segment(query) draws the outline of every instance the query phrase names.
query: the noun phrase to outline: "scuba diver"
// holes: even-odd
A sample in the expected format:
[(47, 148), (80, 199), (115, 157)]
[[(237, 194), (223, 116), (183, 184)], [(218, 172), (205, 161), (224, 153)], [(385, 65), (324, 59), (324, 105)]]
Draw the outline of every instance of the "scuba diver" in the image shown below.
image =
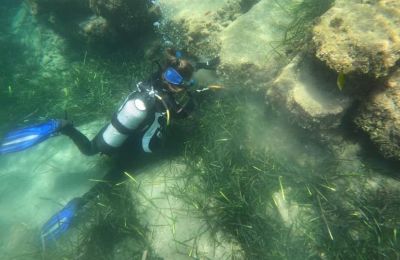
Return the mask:
[[(170, 123), (171, 117), (180, 118), (187, 118), (194, 109), (195, 104), (192, 92), (202, 92), (208, 89), (190, 90), (193, 83), (191, 79), (195, 70), (202, 69), (215, 69), (219, 62), (218, 58), (206, 62), (193, 64), (188, 60), (182, 58), (182, 52), (171, 49), (166, 49), (166, 61), (164, 65), (157, 63), (158, 69), (149, 79), (136, 84), (136, 89), (127, 96), (108, 124), (103, 127), (91, 141), (75, 127), (71, 121), (64, 119), (52, 119), (44, 123), (34, 125), (8, 133), (0, 144), (0, 155), (24, 150), (60, 133), (70, 138), (75, 144), (82, 154), (87, 155), (103, 154), (118, 157), (116, 167), (105, 176), (106, 182), (117, 178), (115, 172), (120, 173), (124, 171), (127, 155), (137, 155), (137, 152), (148, 154), (161, 148), (167, 127)], [(101, 192), (110, 187), (105, 182), (96, 185), (81, 197), (72, 199), (65, 207), (50, 218), (43, 226), (41, 230), (41, 237), (43, 249), (50, 243), (56, 240), (68, 230), (79, 210)], [(177, 96), (185, 93), (186, 98), (183, 102), (178, 100)]]
[[(118, 110), (113, 116), (110, 123), (103, 127), (100, 131), (91, 141), (74, 127), (70, 121), (63, 120), (59, 120), (59, 132), (71, 138), (82, 153), (86, 155), (93, 155), (98, 153), (110, 155), (118, 154), (126, 145), (132, 152), (133, 146), (147, 153), (151, 153), (161, 146), (166, 127), (170, 124), (171, 117), (180, 118), (184, 118), (188, 116), (194, 108), (194, 100), (188, 89), (192, 83), (190, 80), (195, 69), (188, 60), (179, 58), (179, 52), (173, 57), (169, 57), (166, 66), (163, 67), (158, 64), (158, 71), (151, 76), (148, 80), (137, 83), (135, 90), (127, 96), (125, 100)], [(177, 94), (185, 94), (188, 96), (186, 101), (182, 105), (175, 96)]]
[[(171, 117), (186, 118), (194, 109), (195, 104), (192, 92), (201, 92), (212, 89), (208, 87), (191, 91), (190, 88), (193, 84), (193, 80), (190, 80), (195, 70), (202, 69), (214, 70), (219, 63), (218, 57), (206, 62), (198, 62), (194, 65), (186, 59), (182, 59), (182, 52), (167, 48), (165, 65), (161, 66), (157, 61), (158, 71), (145, 81), (137, 83), (135, 90), (129, 94), (112, 118), (111, 122), (100, 130), (93, 140), (89, 139), (73, 126), (72, 122), (64, 119), (51, 119), (46, 122), (11, 131), (4, 137), (0, 144), (0, 155), (24, 150), (61, 133), (71, 138), (81, 152), (86, 155), (93, 155), (99, 153), (109, 155), (121, 154), (123, 147), (133, 142), (136, 148), (140, 147), (143, 152), (150, 153), (161, 145), (165, 130), (170, 123)], [(187, 97), (185, 102), (178, 102), (176, 97), (178, 95)]]

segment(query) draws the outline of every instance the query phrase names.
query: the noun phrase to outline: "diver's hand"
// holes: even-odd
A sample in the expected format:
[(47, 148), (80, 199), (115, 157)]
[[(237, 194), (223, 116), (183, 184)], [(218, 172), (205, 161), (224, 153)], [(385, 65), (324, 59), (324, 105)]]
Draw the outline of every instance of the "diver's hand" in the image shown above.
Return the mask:
[(215, 70), (220, 63), (220, 59), (218, 55), (217, 57), (214, 58), (205, 62), (200, 62), (196, 64), (196, 69), (200, 69)]
[(195, 92), (200, 93), (207, 91), (213, 90), (212, 91), (224, 89), (224, 86), (220, 85), (209, 85), (209, 86), (199, 89), (195, 90)]

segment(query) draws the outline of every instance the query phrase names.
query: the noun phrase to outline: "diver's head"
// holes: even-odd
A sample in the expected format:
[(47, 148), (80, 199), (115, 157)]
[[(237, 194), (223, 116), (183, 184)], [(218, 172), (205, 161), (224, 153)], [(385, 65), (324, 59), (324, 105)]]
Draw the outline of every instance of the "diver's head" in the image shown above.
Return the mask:
[(194, 71), (194, 67), (192, 66), (190, 62), (184, 59), (178, 59), (175, 63), (170, 66), (166, 68), (162, 75), (163, 81), (164, 79), (166, 89), (174, 93), (184, 91), (188, 86), (191, 78)]

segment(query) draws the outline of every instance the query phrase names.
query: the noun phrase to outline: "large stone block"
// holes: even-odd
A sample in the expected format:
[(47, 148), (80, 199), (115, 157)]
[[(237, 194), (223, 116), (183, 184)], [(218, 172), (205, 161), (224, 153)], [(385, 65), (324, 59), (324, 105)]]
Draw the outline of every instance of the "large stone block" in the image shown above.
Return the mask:
[(120, 39), (128, 40), (137, 39), (138, 36), (148, 32), (152, 32), (152, 23), (156, 20), (157, 12), (152, 12), (151, 5), (148, 1), (110, 0), (57, 0), (53, 1), (45, 0), (29, 0), (28, 2), (34, 15), (49, 25), (54, 29), (68, 38), (83, 40), (91, 44), (112, 43), (117, 43)]
[(165, 45), (173, 44), (178, 47), (187, 50), (192, 54), (199, 57), (208, 57), (218, 55), (220, 46), (218, 39), (218, 33), (241, 14), (241, 7), (240, 3), (245, 1), (237, 0), (230, 1), (228, 0), (208, 0), (204, 1), (198, 0), (191, 1), (187, 0), (160, 0), (159, 4), (162, 15), (162, 19), (160, 23), (160, 32), (163, 36)]
[(219, 67), (219, 72), (230, 84), (257, 89), (264, 88), (266, 83), (272, 80), (280, 68), (284, 65), (286, 61), (276, 50), (282, 43), (284, 37), (285, 29), (291, 20), (281, 5), (289, 5), (292, 1), (286, 0), (279, 4), (274, 1), (264, 0), (256, 4), (246, 13), (242, 15), (233, 22), (219, 34), (219, 39), (221, 46), (220, 56), (221, 58), (221, 64)]
[(309, 59), (304, 59), (297, 57), (294, 61), (285, 67), (277, 78), (267, 92), (267, 102), (274, 106), (279, 111), (284, 111), (289, 114), (294, 123), (304, 128), (322, 130), (337, 128), (340, 124), (345, 113), (351, 104), (351, 99), (339, 91), (336, 85), (336, 80), (334, 76), (327, 71), (322, 70), (320, 65)]
[(378, 148), (385, 157), (400, 160), (400, 68), (397, 71), (393, 73), (386, 83), (386, 85), (373, 92), (369, 98), (365, 100), (359, 111), (359, 112), (355, 119), (356, 124), (368, 135), (370, 139)]
[(313, 40), (316, 47), (316, 54), (319, 59), (323, 61), (331, 68), (339, 72), (346, 73), (369, 74), (375, 77), (379, 77), (386, 76), (395, 65), (400, 58), (400, 1), (396, 0), (368, 1), (350, 0), (337, 0), (332, 8), (322, 16), (319, 23), (313, 30)]

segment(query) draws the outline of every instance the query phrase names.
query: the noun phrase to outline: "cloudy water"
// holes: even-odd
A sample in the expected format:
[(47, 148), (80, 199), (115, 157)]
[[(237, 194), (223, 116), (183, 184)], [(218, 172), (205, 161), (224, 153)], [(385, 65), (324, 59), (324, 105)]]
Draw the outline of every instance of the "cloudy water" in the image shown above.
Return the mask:
[(398, 172), (400, 157), (399, 91), (400, 87), (400, 1), (316, 0), (175, 0), (65, 1), (33, 0), (19, 1), (3, 0), (0, 9), (0, 243), (0, 259), (332, 259), (400, 259), (400, 176)]

